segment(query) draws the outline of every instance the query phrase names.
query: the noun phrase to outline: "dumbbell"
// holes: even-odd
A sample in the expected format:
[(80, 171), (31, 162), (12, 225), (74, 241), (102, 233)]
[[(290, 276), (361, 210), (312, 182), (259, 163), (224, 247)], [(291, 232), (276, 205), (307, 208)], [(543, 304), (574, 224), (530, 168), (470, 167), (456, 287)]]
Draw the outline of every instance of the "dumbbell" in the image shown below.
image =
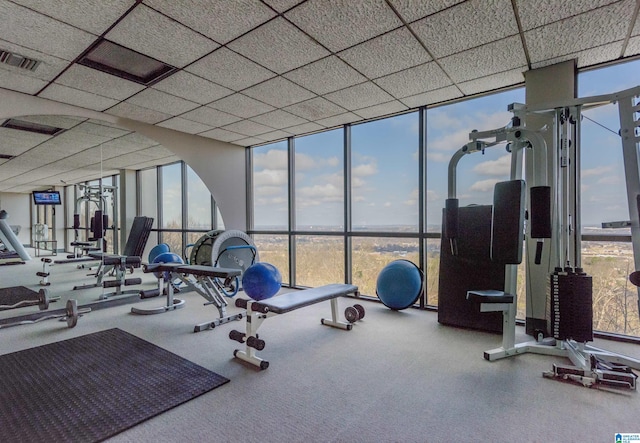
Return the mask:
[(0, 310), (7, 310), (14, 309), (26, 306), (33, 306), (37, 305), (40, 310), (46, 310), (49, 308), (49, 304), (60, 299), (60, 296), (51, 297), (47, 288), (41, 288), (38, 293), (38, 299), (24, 300), (16, 303), (12, 305), (0, 305)]
[(54, 319), (59, 319), (62, 321), (66, 321), (68, 329), (76, 326), (79, 318), (82, 314), (91, 312), (91, 308), (78, 309), (77, 300), (72, 299), (67, 301), (67, 302), (64, 314), (54, 314), (40, 317), (34, 320), (27, 320), (0, 325), (0, 329), (15, 326), (38, 323), (45, 320)]
[(344, 314), (346, 319), (349, 323), (354, 323), (359, 320), (363, 319), (365, 315), (365, 310), (363, 306), (359, 304), (355, 304), (355, 305), (347, 307)]

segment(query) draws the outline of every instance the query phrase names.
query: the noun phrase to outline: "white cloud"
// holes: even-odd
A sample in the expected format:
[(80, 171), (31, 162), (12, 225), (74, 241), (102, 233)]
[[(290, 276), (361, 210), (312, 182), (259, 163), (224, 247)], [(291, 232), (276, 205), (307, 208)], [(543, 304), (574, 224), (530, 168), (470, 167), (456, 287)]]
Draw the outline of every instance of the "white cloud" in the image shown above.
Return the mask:
[(272, 149), (264, 153), (254, 154), (253, 158), (253, 162), (254, 168), (262, 168), (280, 170), (287, 170), (287, 166), (288, 162), (287, 155), (288, 155), (286, 150)]
[(495, 184), (499, 182), (501, 180), (497, 179), (484, 179), (486, 180), (482, 180), (475, 182), (472, 186), (471, 184), (470, 190), (476, 191), (485, 192), (493, 190)]
[(511, 155), (505, 155), (495, 160), (491, 160), (480, 163), (473, 167), (473, 171), (481, 175), (490, 176), (509, 176), (511, 168)]
[(253, 176), (254, 186), (256, 189), (263, 186), (286, 186), (288, 181), (287, 170), (263, 169), (265, 170), (254, 172)]
[(583, 178), (594, 176), (599, 176), (613, 171), (613, 165), (608, 165), (604, 166), (600, 166), (593, 168), (587, 169), (583, 169), (581, 172), (582, 179)]
[(608, 185), (622, 184), (621, 176), (611, 175), (610, 176), (604, 177), (598, 180), (596, 184)]
[(427, 202), (437, 201), (441, 200), (441, 198), (439, 194), (436, 191), (432, 190), (427, 190), (426, 194)]
[(391, 202), (388, 202), (388, 201), (384, 203), (383, 206), (386, 207), (390, 207), (392, 206)]
[(352, 177), (361, 177), (374, 175), (378, 172), (377, 168), (377, 164), (374, 162), (369, 162), (371, 163), (362, 164), (352, 167)]

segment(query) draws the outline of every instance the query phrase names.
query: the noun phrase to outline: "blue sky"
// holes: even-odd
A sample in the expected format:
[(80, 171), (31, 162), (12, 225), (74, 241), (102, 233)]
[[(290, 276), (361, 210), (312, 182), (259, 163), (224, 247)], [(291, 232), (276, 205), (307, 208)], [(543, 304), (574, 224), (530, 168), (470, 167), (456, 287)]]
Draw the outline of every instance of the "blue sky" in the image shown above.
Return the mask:
[[(414, 113), (352, 126), (352, 196), (354, 228), (374, 229), (379, 226), (406, 225), (417, 230), (418, 164), (418, 113)], [(447, 196), (447, 166), (452, 154), (468, 141), (468, 134), (472, 129), (485, 130), (506, 126), (513, 115), (506, 110), (509, 103), (524, 102), (524, 88), (431, 109), (427, 113), (427, 223), (438, 231), (441, 217), (441, 209)], [(620, 141), (616, 134), (594, 123), (589, 118), (617, 132), (619, 125), (616, 105), (610, 105), (586, 111), (582, 124), (582, 226), (599, 226), (602, 221), (628, 220)], [(342, 226), (343, 185), (342, 130), (335, 130), (296, 139), (296, 199), (298, 227), (330, 229)], [(285, 141), (254, 149), (255, 218), (257, 227), (287, 227), (287, 154)], [(502, 145), (487, 150), (483, 156), (478, 154), (462, 158), (458, 170), (458, 195), (461, 205), (491, 203), (494, 182), (509, 178), (509, 157)], [(640, 60), (580, 74), (578, 81), (580, 97), (610, 93), (640, 85)]]

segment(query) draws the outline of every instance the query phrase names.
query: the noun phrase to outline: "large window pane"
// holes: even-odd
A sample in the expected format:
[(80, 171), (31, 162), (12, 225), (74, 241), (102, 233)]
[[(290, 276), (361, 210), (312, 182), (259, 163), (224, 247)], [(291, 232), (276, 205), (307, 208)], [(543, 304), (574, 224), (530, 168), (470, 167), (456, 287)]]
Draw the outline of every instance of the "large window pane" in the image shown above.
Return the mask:
[(401, 230), (418, 231), (418, 159), (419, 133), (418, 112), (353, 126), (352, 131), (351, 183), (352, 193), (352, 222), (354, 230), (397, 231)]
[(288, 157), (287, 142), (283, 141), (252, 149), (253, 204), (254, 230), (288, 230)]
[(341, 283), (345, 281), (344, 270), (344, 256), (345, 254), (343, 237), (321, 236), (296, 236), (296, 284), (300, 286), (305, 286), (314, 287), (326, 284), (335, 283)]
[[(524, 88), (501, 93), (427, 110), (427, 232), (441, 232), (442, 211), (448, 192), (448, 164), (453, 154), (469, 141), (469, 133), (475, 129), (480, 131), (494, 129), (506, 126), (514, 115), (506, 109), (508, 105), (515, 102), (524, 103)], [(463, 157), (458, 164), (457, 173), (457, 195), (460, 207), (472, 204), (492, 204), (493, 188), (496, 182), (509, 179), (510, 165), (510, 156), (504, 148), (505, 144), (486, 149), (484, 154), (478, 153)]]
[(353, 283), (358, 286), (360, 292), (365, 295), (376, 296), (376, 280), (381, 270), (390, 262), (399, 259), (404, 259), (412, 262), (417, 265), (419, 264), (419, 244), (417, 239), (401, 238), (361, 237), (356, 237), (352, 239)]
[(192, 168), (187, 165), (187, 211), (188, 217), (187, 224), (187, 228), (194, 229), (211, 229), (212, 223), (211, 195), (209, 190)]
[(282, 235), (254, 235), (253, 239), (259, 254), (260, 261), (269, 263), (275, 266), (281, 273), (283, 283), (289, 283), (289, 251), (288, 236)]
[[(151, 217), (154, 219), (152, 227), (155, 229), (158, 225), (157, 208), (157, 171), (155, 167), (151, 169), (141, 170), (138, 175), (139, 179), (138, 185), (140, 189), (140, 201), (138, 202), (140, 211), (138, 215), (143, 216)], [(153, 247), (158, 244), (158, 233), (155, 231), (151, 231), (143, 256), (145, 260), (148, 254)]]
[(344, 225), (344, 213), (343, 130), (335, 130), (299, 138), (295, 140), (295, 188), (296, 210), (296, 230), (319, 230), (323, 231), (336, 230), (342, 230)]
[[(160, 198), (162, 199), (162, 228), (169, 229), (182, 229), (182, 168), (180, 163), (177, 163), (161, 167), (162, 179), (162, 186)], [(169, 245), (171, 251), (180, 255), (183, 248), (181, 232), (171, 232), (163, 231), (160, 237), (162, 242)]]

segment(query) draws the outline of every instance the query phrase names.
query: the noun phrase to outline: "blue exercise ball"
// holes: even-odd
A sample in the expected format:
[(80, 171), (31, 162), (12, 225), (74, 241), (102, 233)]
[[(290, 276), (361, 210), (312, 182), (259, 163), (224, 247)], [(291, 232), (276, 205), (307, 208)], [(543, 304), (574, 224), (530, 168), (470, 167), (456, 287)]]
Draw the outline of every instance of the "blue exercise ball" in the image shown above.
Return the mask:
[(423, 275), (419, 268), (413, 263), (407, 260), (395, 260), (384, 267), (378, 276), (376, 284), (376, 293), (381, 302), (392, 310), (401, 310), (407, 308), (415, 303), (423, 291)]
[(254, 300), (258, 301), (267, 299), (274, 296), (281, 289), (282, 278), (278, 269), (272, 264), (264, 262), (258, 262), (248, 267), (242, 277), (242, 285), (243, 289), (248, 296)]
[(170, 248), (168, 244), (164, 243), (162, 243), (153, 247), (149, 253), (148, 260), (149, 263), (154, 263), (157, 256), (164, 253), (169, 252), (170, 252)]
[[(184, 264), (183, 259), (177, 254), (170, 252), (165, 252), (156, 256), (153, 263), (173, 263)], [(171, 277), (169, 272), (164, 272), (164, 280), (169, 280)], [(155, 278), (160, 278), (160, 272), (154, 272)]]

